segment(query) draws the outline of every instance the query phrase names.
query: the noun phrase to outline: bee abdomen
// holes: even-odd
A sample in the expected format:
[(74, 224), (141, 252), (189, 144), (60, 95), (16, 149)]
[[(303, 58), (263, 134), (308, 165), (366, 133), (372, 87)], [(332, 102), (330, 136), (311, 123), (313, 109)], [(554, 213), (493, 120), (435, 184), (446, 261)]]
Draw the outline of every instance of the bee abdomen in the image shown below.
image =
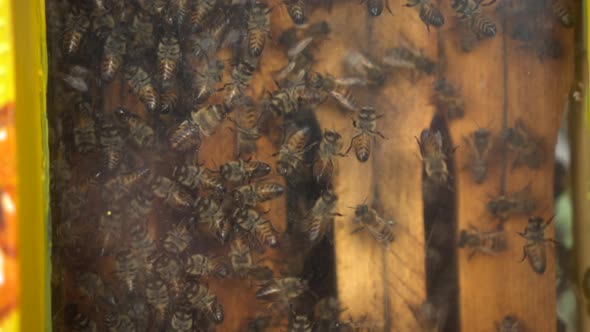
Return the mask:
[(273, 199), (279, 197), (283, 194), (284, 190), (283, 186), (277, 183), (264, 183), (256, 185), (256, 191), (258, 198), (260, 202)]
[(289, 15), (294, 23), (300, 25), (304, 23), (305, 17), (305, 10), (304, 8), (305, 4), (303, 0), (289, 0), (291, 1), (286, 1), (287, 8)]
[(539, 274), (543, 274), (546, 269), (546, 256), (545, 243), (539, 244), (533, 244), (525, 248), (527, 257), (532, 268), (535, 272)]
[(64, 48), (67, 54), (72, 54), (77, 53), (80, 47), (81, 41), (83, 36), (83, 32), (76, 30), (68, 32), (65, 37), (64, 40)]
[(266, 39), (264, 30), (256, 29), (250, 29), (248, 32), (248, 43), (250, 52), (252, 56), (256, 57), (260, 56), (264, 47)]
[(101, 77), (104, 81), (109, 82), (113, 80), (120, 67), (122, 63), (122, 57), (112, 54), (106, 54), (102, 62), (101, 69)]
[(333, 175), (334, 169), (333, 161), (329, 158), (318, 158), (315, 162), (313, 166), (313, 174), (315, 178), (318, 183), (330, 183)]
[(497, 27), (494, 21), (490, 18), (484, 14), (478, 12), (471, 21), (471, 27), (474, 33), (479, 36), (490, 37), (494, 37), (497, 32)]
[(552, 7), (552, 11), (554, 15), (564, 27), (568, 28), (573, 27), (574, 24), (573, 17), (570, 10), (565, 3), (561, 0), (553, 0)]
[(183, 121), (179, 126), (172, 134), (169, 140), (172, 149), (176, 151), (186, 151), (192, 148), (199, 149), (201, 142), (198, 127), (188, 121)]
[(160, 112), (164, 114), (167, 114), (171, 112), (175, 109), (179, 99), (177, 91), (173, 88), (168, 88), (164, 90), (165, 91), (161, 94), (160, 101)]
[(254, 232), (259, 241), (264, 244), (272, 248), (276, 247), (278, 245), (278, 241), (275, 228), (270, 221), (266, 220), (267, 221), (258, 221), (259, 224), (254, 227)]
[(420, 10), (419, 15), (422, 20), (425, 24), (434, 26), (435, 27), (439, 27), (443, 26), (445, 21), (444, 17), (441, 12), (437, 7), (431, 5), (427, 6), (423, 5)]
[(371, 150), (371, 136), (365, 133), (362, 133), (357, 136), (353, 138), (352, 145), (355, 151), (357, 159), (361, 162), (365, 162), (369, 159)]
[(385, 0), (368, 0), (366, 1), (368, 13), (372, 16), (377, 16), (381, 15), (384, 6), (383, 1)]

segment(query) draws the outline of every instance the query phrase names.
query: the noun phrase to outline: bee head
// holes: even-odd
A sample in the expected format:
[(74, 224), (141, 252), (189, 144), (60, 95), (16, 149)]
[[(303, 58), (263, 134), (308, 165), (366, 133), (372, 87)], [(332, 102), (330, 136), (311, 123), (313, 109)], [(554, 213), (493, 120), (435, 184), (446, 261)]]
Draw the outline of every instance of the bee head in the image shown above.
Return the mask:
[(266, 175), (270, 173), (271, 171), (271, 166), (268, 164), (263, 162), (259, 162), (258, 164), (257, 162), (257, 166), (252, 173), (253, 177), (261, 177)]
[(333, 143), (341, 139), (341, 135), (335, 131), (329, 130), (328, 130), (324, 133), (324, 137), (327, 142), (329, 142)]
[(531, 216), (528, 221), (528, 223), (532, 226), (536, 228), (542, 228), (544, 221), (545, 220), (541, 217), (537, 216)]
[(224, 313), (223, 308), (220, 303), (216, 300), (215, 300), (213, 304), (211, 306), (211, 316), (215, 323), (219, 324), (219, 323), (223, 322), (224, 318)]
[(357, 217), (361, 217), (367, 215), (369, 211), (368, 205), (364, 204), (360, 204), (362, 205), (358, 205), (355, 209), (355, 216)]
[(468, 242), (469, 240), (469, 234), (466, 230), (462, 230), (459, 235), (458, 242), (457, 244), (459, 248), (464, 248)]
[(282, 176), (286, 176), (292, 173), (292, 168), (288, 163), (281, 161), (280, 160), (277, 164), (277, 172)]
[(128, 117), (129, 115), (129, 111), (122, 107), (117, 107), (116, 109), (115, 107), (114, 114), (120, 119), (124, 119)]
[(334, 192), (333, 190), (327, 190), (322, 193), (322, 198), (325, 202), (329, 204), (334, 202), (337, 200), (337, 196)]

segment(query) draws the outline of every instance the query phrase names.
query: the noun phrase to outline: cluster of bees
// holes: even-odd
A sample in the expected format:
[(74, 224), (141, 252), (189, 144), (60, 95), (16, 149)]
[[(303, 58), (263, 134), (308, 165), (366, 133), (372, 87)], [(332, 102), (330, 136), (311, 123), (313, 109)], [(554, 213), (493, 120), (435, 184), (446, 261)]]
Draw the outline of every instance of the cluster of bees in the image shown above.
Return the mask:
[[(95, 0), (75, 1), (55, 0), (48, 4), (50, 75), (49, 97), (53, 233), (54, 292), (71, 301), (57, 306), (69, 329), (75, 331), (211, 331), (224, 320), (224, 306), (206, 283), (213, 278), (245, 278), (258, 282), (255, 299), (268, 304), (269, 310), (248, 321), (247, 331), (260, 331), (283, 323), (281, 316), (288, 315), (288, 331), (349, 331), (371, 328), (371, 322), (339, 319), (343, 310), (334, 297), (316, 299), (312, 314), (299, 312), (298, 300), (311, 294), (306, 279), (278, 274), (255, 258), (269, 249), (288, 248), (296, 240), (311, 248), (331, 234), (338, 197), (331, 186), (339, 158), (354, 153), (358, 162), (368, 162), (375, 140), (386, 137), (376, 128), (381, 115), (373, 107), (360, 105), (353, 92), (355, 86), (382, 86), (391, 71), (408, 71), (420, 75), (435, 75), (436, 63), (413, 48), (402, 45), (387, 50), (382, 58), (376, 60), (358, 50), (350, 50), (343, 56), (344, 78), (314, 71), (314, 52), (331, 33), (327, 22), (306, 23), (307, 5), (304, 0), (284, 0), (287, 11), (296, 27), (284, 31), (278, 41), (288, 57), (288, 64), (273, 75), (278, 87), (262, 96), (254, 96), (251, 84), (270, 33), (271, 6), (261, 1), (187, 0)], [(482, 183), (486, 177), (490, 151), (500, 144), (515, 153), (514, 166), (541, 167), (543, 142), (518, 120), (513, 127), (503, 130), (496, 141), (485, 127), (464, 139), (471, 152), (470, 168), (475, 182)], [(277, 230), (261, 205), (280, 196), (305, 178), (312, 180), (319, 193), (297, 224), (292, 226), (287, 241)], [(447, 161), (448, 151), (439, 132), (426, 129), (417, 138), (424, 164), (425, 180), (430, 186), (448, 186), (450, 179)], [(496, 36), (497, 27), (481, 8), (491, 4), (476, 0), (453, 0), (452, 7), (473, 40)], [(211, 168), (198, 163), (200, 145), (214, 138), (226, 122), (231, 122), (237, 144), (236, 159)], [(363, 202), (354, 208), (353, 224), (385, 246), (394, 240), (394, 223)], [(346, 151), (342, 136), (334, 130), (319, 131), (312, 111), (319, 105), (331, 101), (352, 117), (353, 136)], [(503, 222), (513, 215), (532, 213), (536, 202), (524, 191), (500, 194), (487, 204), (488, 211)], [(533, 216), (522, 235), (527, 241), (523, 251), (537, 274), (546, 270), (544, 220)], [(433, 104), (450, 119), (462, 117), (466, 108), (459, 88), (442, 78), (434, 82)], [(506, 248), (503, 231), (483, 232), (474, 229), (461, 232), (459, 246), (492, 255)], [(411, 0), (406, 6), (415, 8), (428, 29), (442, 26), (445, 20), (439, 8), (428, 0)], [(258, 139), (280, 131), (275, 165), (255, 159)], [(386, 0), (366, 0), (369, 15), (377, 16), (390, 7)], [(569, 12), (556, 0), (550, 6), (563, 25), (572, 26)], [(506, 332), (519, 323), (509, 316), (496, 326)], [(498, 8), (515, 13), (526, 10), (507, 0)], [(524, 28), (515, 27), (513, 38), (524, 38)], [(287, 182), (268, 180), (275, 173)]]

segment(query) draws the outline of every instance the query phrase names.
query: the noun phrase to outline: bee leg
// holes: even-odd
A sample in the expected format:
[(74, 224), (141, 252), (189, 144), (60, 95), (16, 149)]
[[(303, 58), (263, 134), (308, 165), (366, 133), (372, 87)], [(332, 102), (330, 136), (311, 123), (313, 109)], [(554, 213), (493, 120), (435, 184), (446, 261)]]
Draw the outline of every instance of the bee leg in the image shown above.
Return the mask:
[(472, 250), (468, 256), (467, 260), (470, 261), (476, 253), (478, 251), (476, 250)]
[(381, 133), (382, 132), (376, 131), (370, 131), (371, 134), (377, 135), (381, 137), (383, 139), (387, 140), (390, 138), (388, 138)]
[(365, 227), (360, 227), (356, 229), (351, 232), (350, 234), (354, 234), (359, 232), (363, 230), (364, 228)]
[(532, 245), (526, 245), (524, 246), (523, 247), (523, 256), (521, 260), (519, 260), (519, 263), (524, 261), (527, 257), (527, 254), (526, 249)]
[(393, 15), (393, 13), (389, 3), (389, 0), (385, 0), (386, 9), (390, 12), (389, 13)]

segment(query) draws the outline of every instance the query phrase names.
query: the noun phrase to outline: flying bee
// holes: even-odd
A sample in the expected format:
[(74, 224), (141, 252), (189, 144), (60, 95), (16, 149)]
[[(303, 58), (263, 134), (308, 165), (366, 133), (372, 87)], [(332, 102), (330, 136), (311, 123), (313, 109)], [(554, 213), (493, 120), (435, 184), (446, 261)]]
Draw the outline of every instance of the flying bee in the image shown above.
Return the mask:
[(188, 282), (183, 291), (184, 296), (187, 302), (188, 303), (197, 309), (205, 313), (207, 317), (217, 324), (223, 323), (224, 318), (224, 313), (222, 305), (219, 302), (216, 295), (214, 294), (205, 286), (196, 282)]
[(256, 160), (251, 160), (245, 161), (240, 159), (238, 160), (228, 162), (220, 166), (219, 172), (224, 181), (231, 183), (242, 183), (252, 181), (250, 180), (265, 176), (270, 173), (271, 169), (270, 165), (264, 162)]
[(449, 174), (446, 162), (447, 158), (443, 150), (442, 136), (439, 131), (433, 132), (427, 129), (425, 129), (421, 132), (420, 139), (416, 138), (418, 143), (423, 161), (424, 169), (427, 179), (432, 182), (438, 184), (444, 184), (448, 181)]
[(107, 82), (112, 81), (120, 69), (123, 63), (123, 59), (127, 51), (127, 41), (124, 35), (119, 32), (113, 31), (105, 40), (101, 65), (101, 79)]
[(190, 14), (190, 25), (194, 31), (198, 31), (202, 30), (207, 22), (209, 15), (217, 5), (218, 0), (204, 0), (202, 1), (198, 1)]
[(177, 85), (173, 84), (172, 86), (167, 87), (162, 90), (160, 97), (160, 114), (168, 114), (175, 110), (179, 102), (179, 90)]
[(80, 45), (90, 25), (90, 22), (87, 14), (79, 8), (75, 7), (66, 16), (66, 20), (64, 29), (63, 44), (63, 48), (65, 52), (69, 55), (77, 53), (80, 48)]
[(495, 322), (496, 331), (499, 332), (518, 332), (522, 331), (520, 322), (515, 316), (511, 315), (507, 315), (499, 322)]
[(385, 139), (385, 136), (377, 130), (377, 120), (383, 115), (377, 115), (375, 109), (368, 107), (362, 107), (358, 115), (357, 119), (353, 120), (354, 134), (351, 140), (351, 144), (346, 153), (347, 154), (351, 148), (354, 148), (357, 159), (361, 162), (365, 162), (369, 159), (372, 148), (374, 137), (378, 136)]
[(307, 241), (311, 244), (316, 244), (333, 228), (334, 216), (341, 216), (341, 214), (333, 212), (338, 198), (332, 190), (325, 190), (316, 201), (314, 205), (305, 218), (306, 222), (305, 230)]
[(266, 41), (266, 37), (270, 30), (270, 13), (271, 9), (257, 0), (248, 13), (247, 27), (248, 37), (248, 48), (251, 56), (256, 57), (260, 57)]
[(546, 246), (547, 242), (555, 243), (554, 239), (545, 238), (545, 230), (549, 225), (553, 219), (553, 216), (546, 223), (542, 217), (534, 216), (529, 217), (528, 223), (523, 233), (519, 232), (517, 234), (525, 239), (526, 243), (523, 247), (523, 258), (520, 260), (523, 261), (527, 258), (534, 272), (538, 274), (543, 274), (546, 268), (547, 260)]
[(274, 278), (261, 284), (255, 295), (257, 299), (271, 303), (271, 307), (281, 311), (289, 307), (292, 301), (304, 293), (308, 288), (307, 283), (299, 278), (291, 277), (285, 277), (283, 278)]
[(517, 156), (513, 163), (513, 168), (517, 167), (522, 161), (530, 168), (537, 169), (543, 164), (545, 158), (544, 153), (544, 146), (542, 139), (538, 137), (524, 125), (523, 121), (519, 119), (516, 122), (514, 128), (508, 128), (503, 131), (502, 138), (509, 149), (517, 153)]
[(373, 84), (380, 86), (384, 84), (385, 79), (385, 75), (384, 71), (380, 65), (371, 60), (366, 56), (358, 51), (354, 50), (350, 50), (344, 57), (344, 64), (346, 69), (351, 72), (352, 76), (358, 76), (363, 79), (368, 83)]
[(277, 168), (278, 173), (283, 176), (288, 176), (299, 173), (304, 163), (304, 154), (311, 146), (307, 146), (307, 142), (309, 138), (309, 127), (303, 127), (305, 128), (295, 129), (284, 141), (276, 155), (278, 155)]
[(257, 68), (259, 63), (258, 58), (252, 57), (249, 53), (245, 53), (239, 60), (232, 70), (231, 75), (231, 82), (223, 88), (227, 89), (224, 98), (224, 104), (230, 109), (234, 107), (238, 101), (242, 100), (242, 97), (246, 88), (250, 85), (253, 74)]
[(454, 119), (463, 117), (465, 108), (465, 102), (458, 88), (447, 82), (445, 78), (441, 78), (434, 82), (434, 93), (432, 100), (437, 109), (444, 114), (450, 119)]
[(110, 117), (105, 117), (101, 123), (99, 139), (105, 166), (108, 171), (115, 171), (119, 166), (123, 158), (123, 153), (125, 146), (125, 142), (120, 129)]
[(382, 60), (383, 64), (398, 69), (407, 69), (420, 72), (429, 75), (433, 75), (436, 65), (434, 61), (418, 52), (402, 46), (399, 46), (388, 50)]
[(487, 165), (489, 152), (492, 148), (492, 142), (490, 138), (490, 131), (484, 128), (480, 128), (469, 135), (469, 137), (464, 137), (465, 144), (470, 148), (470, 159), (469, 166), (471, 170), (471, 176), (476, 183), (482, 183), (485, 179), (487, 172)]
[(252, 255), (246, 236), (238, 234), (231, 243), (231, 249), (229, 253), (229, 257), (232, 268), (235, 273), (242, 278), (249, 277), (262, 280), (272, 278), (272, 270), (265, 266), (257, 266), (254, 261)]
[(392, 14), (393, 14), (389, 4), (389, 0), (364, 0), (361, 2), (366, 2), (367, 10), (370, 15), (374, 17), (379, 16), (383, 12), (383, 8), (386, 7), (388, 11)]
[(459, 20), (465, 24), (478, 39), (485, 38), (490, 38), (495, 36), (497, 32), (497, 27), (495, 22), (490, 17), (483, 13), (480, 6), (483, 0), (453, 0), (452, 7), (459, 16), (460, 14)]
[(150, 173), (150, 169), (143, 168), (138, 170), (115, 176), (105, 182), (103, 194), (103, 199), (108, 202), (117, 202), (131, 194), (137, 187), (145, 181)]
[(128, 66), (124, 71), (124, 76), (132, 90), (139, 98), (145, 105), (149, 112), (153, 113), (157, 110), (158, 102), (158, 97), (155, 89), (152, 83), (151, 79), (145, 70), (140, 67), (136, 66)]
[(237, 109), (236, 134), (237, 132), (237, 145), (238, 155), (247, 154), (252, 153), (256, 151), (256, 141), (261, 137), (260, 132), (260, 124), (262, 116), (261, 108), (254, 105), (251, 97), (247, 96), (242, 96), (241, 100), (234, 103)]
[(122, 122), (128, 130), (129, 135), (128, 136), (133, 145), (141, 149), (155, 147), (155, 133), (151, 126), (150, 126), (137, 115), (130, 112), (126, 109), (122, 107), (117, 107), (114, 112), (118, 120)]
[(183, 268), (185, 273), (192, 276), (199, 277), (203, 276), (206, 277), (212, 276), (219, 277), (223, 278), (228, 276), (229, 272), (227, 267), (225, 263), (219, 259), (211, 258), (204, 255), (196, 254), (192, 254), (192, 255), (184, 257), (183, 264)]
[(169, 331), (178, 332), (188, 332), (192, 331), (193, 323), (193, 316), (191, 311), (186, 308), (178, 308), (173, 311), (170, 321)]
[(272, 223), (268, 220), (264, 220), (259, 212), (251, 208), (237, 209), (236, 223), (243, 229), (252, 233), (261, 244), (273, 248), (278, 247), (278, 239), (277, 232)]
[(284, 188), (281, 184), (273, 182), (266, 182), (262, 183), (250, 184), (241, 186), (235, 189), (233, 195), (234, 202), (239, 206), (255, 207), (259, 203), (280, 197), (284, 193)]
[(301, 315), (293, 313), (294, 314), (290, 315), (289, 320), (288, 332), (312, 332), (312, 329), (313, 325), (309, 318), (305, 315)]
[(136, 257), (132, 251), (128, 249), (120, 249), (115, 256), (115, 273), (127, 291), (133, 292), (135, 288), (136, 281), (138, 277), (139, 269), (139, 263)]
[(177, 210), (186, 211), (192, 206), (193, 200), (192, 196), (178, 185), (175, 181), (163, 176), (153, 176), (149, 181), (151, 190), (153, 191), (153, 195), (164, 200), (167, 204)]
[(411, 0), (404, 6), (411, 7), (419, 6), (419, 16), (420, 18), (426, 26), (428, 30), (431, 25), (438, 28), (444, 25), (445, 20), (443, 15), (439, 8), (431, 3), (431, 0)]
[(168, 287), (166, 283), (162, 279), (155, 277), (148, 281), (146, 287), (146, 297), (147, 301), (154, 309), (156, 313), (156, 321), (162, 322), (167, 313), (170, 302), (170, 297)]
[(212, 171), (202, 166), (190, 165), (182, 165), (174, 167), (172, 176), (178, 182), (186, 187), (194, 190), (199, 188), (206, 189), (212, 189), (222, 192), (226, 187), (222, 184), (220, 177)]
[(175, 225), (169, 230), (164, 238), (163, 245), (164, 249), (169, 252), (173, 254), (179, 254), (185, 251), (189, 246), (192, 240), (192, 236), (189, 232), (186, 226), (182, 223)]
[(205, 62), (203, 69), (196, 73), (193, 83), (194, 99), (196, 104), (201, 104), (205, 102), (216, 90), (217, 92), (216, 85), (221, 81), (225, 65), (223, 61), (216, 60), (212, 61)]
[(325, 131), (316, 156), (313, 166), (313, 175), (317, 182), (325, 184), (332, 182), (332, 179), (335, 172), (335, 157), (338, 156), (342, 157), (346, 156), (340, 152), (342, 149), (341, 135), (335, 131)]
[(225, 210), (223, 205), (221, 206), (216, 202), (209, 198), (201, 196), (197, 198), (194, 204), (199, 221), (199, 223), (206, 225), (209, 231), (221, 244), (225, 244), (231, 234), (232, 225)]
[(287, 8), (288, 13), (293, 22), (297, 25), (300, 25), (304, 23), (305, 19), (305, 1), (303, 0), (283, 0), (283, 1)]
[(571, 10), (567, 5), (564, 0), (551, 0), (551, 9), (554, 16), (560, 23), (563, 27), (570, 28), (574, 27), (574, 17)]
[(342, 79), (337, 79), (330, 75), (322, 75), (316, 72), (307, 73), (306, 82), (312, 87), (324, 91), (337, 101), (341, 106), (350, 111), (357, 111), (359, 107), (356, 99), (352, 92), (344, 82)]
[(364, 204), (360, 204), (355, 209), (355, 216), (353, 220), (354, 224), (360, 226), (352, 232), (357, 232), (366, 229), (377, 242), (386, 245), (390, 243), (394, 240), (393, 226), (395, 225), (395, 221), (391, 220), (386, 220), (379, 216), (375, 210), (370, 208)]
[(94, 112), (91, 105), (87, 102), (82, 102), (77, 103), (77, 111), (74, 115), (74, 127), (73, 131), (74, 135), (74, 144), (79, 153), (86, 154), (94, 151), (97, 145), (97, 139), (95, 129), (95, 123)]
[(458, 246), (460, 248), (468, 248), (471, 250), (468, 257), (468, 261), (470, 259), (478, 252), (488, 255), (495, 255), (507, 249), (506, 237), (504, 231), (481, 232), (473, 226), (470, 226), (470, 231), (462, 230), (459, 235)]
[(157, 46), (157, 54), (159, 74), (159, 78), (162, 86), (169, 86), (176, 74), (178, 62), (181, 57), (181, 52), (178, 40), (174, 35), (170, 34), (162, 37)]

